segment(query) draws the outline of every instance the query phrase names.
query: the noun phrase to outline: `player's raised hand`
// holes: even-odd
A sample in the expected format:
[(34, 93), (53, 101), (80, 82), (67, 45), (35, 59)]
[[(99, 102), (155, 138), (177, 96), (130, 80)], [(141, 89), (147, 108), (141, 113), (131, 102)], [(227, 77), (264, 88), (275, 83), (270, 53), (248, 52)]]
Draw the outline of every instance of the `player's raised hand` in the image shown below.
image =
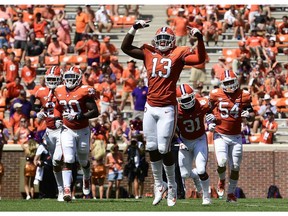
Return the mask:
[(43, 119), (47, 117), (46, 113), (43, 111), (41, 111), (36, 114), (38, 119), (42, 120)]
[(195, 37), (200, 38), (198, 37), (203, 37), (203, 36), (200, 30), (196, 28), (193, 28), (189, 26), (186, 27), (189, 29), (189, 33), (190, 37)]
[(149, 27), (149, 24), (147, 24), (151, 22), (151, 20), (145, 20), (147, 21), (143, 20), (137, 20), (133, 26), (133, 27), (135, 30), (144, 28)]

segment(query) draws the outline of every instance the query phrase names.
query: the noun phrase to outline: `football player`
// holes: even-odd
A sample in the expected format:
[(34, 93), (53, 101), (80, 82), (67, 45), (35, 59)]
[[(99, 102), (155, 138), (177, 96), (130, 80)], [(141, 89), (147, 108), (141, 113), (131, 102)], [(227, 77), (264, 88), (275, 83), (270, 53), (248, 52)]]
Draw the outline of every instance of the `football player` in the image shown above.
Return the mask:
[(90, 164), (88, 156), (89, 156), (90, 142), (90, 136), (89, 119), (97, 117), (99, 114), (95, 101), (96, 97), (96, 93), (93, 87), (86, 85), (82, 85), (82, 71), (77, 67), (73, 66), (64, 72), (63, 79), (64, 85), (60, 85), (55, 89), (56, 103), (54, 114), (58, 119), (56, 121), (56, 125), (64, 124), (61, 127), (60, 139), (62, 147), (64, 159), (63, 173), (64, 193), (63, 199), (68, 202), (71, 201), (71, 194), (72, 166), (75, 161), (75, 154), (76, 154), (83, 173), (83, 191), (84, 195), (90, 195)]
[(41, 110), (37, 114), (38, 121), (45, 120), (46, 126), (45, 134), (43, 135), (43, 139), (45, 139), (49, 150), (52, 156), (53, 166), (53, 170), (57, 185), (58, 189), (58, 201), (63, 201), (63, 190), (62, 167), (62, 151), (60, 141), (60, 128), (55, 126), (54, 108), (55, 106), (56, 98), (54, 95), (54, 91), (57, 86), (61, 84), (62, 80), (62, 70), (57, 66), (51, 66), (46, 72), (44, 77), (45, 79), (45, 83), (46, 87), (40, 87), (35, 94), (35, 100), (36, 98), (35, 104), (41, 104)]
[(222, 198), (224, 194), (225, 186), (226, 164), (229, 163), (230, 173), (229, 183), (227, 197), (227, 202), (236, 202), (237, 200), (234, 194), (235, 189), (238, 183), (240, 166), (242, 159), (242, 148), (241, 127), (242, 117), (248, 117), (252, 115), (253, 111), (251, 104), (251, 97), (249, 92), (239, 88), (238, 78), (232, 70), (224, 70), (220, 76), (220, 88), (214, 89), (210, 91), (210, 101), (216, 120), (216, 125), (214, 135), (214, 144), (218, 167), (217, 170), (219, 177), (219, 179), (217, 191), (220, 198)]
[[(151, 45), (145, 44), (139, 48), (132, 45), (136, 31), (149, 26), (150, 21), (138, 20), (131, 28), (126, 35), (121, 46), (122, 51), (131, 57), (142, 60), (147, 71), (148, 83), (148, 88), (147, 101), (145, 107), (143, 123), (143, 129), (147, 144), (145, 149), (149, 152), (154, 181), (154, 196), (153, 205), (157, 205), (161, 201), (163, 193), (168, 190), (167, 202), (168, 206), (175, 206), (177, 197), (177, 186), (175, 180), (175, 165), (171, 149), (171, 141), (175, 132), (177, 116), (176, 85), (182, 70), (185, 65), (192, 65), (199, 64), (205, 61), (205, 55), (206, 53), (201, 32), (195, 28), (190, 29), (190, 36), (195, 36), (198, 40), (198, 54), (194, 54), (192, 48), (185, 46), (177, 47), (175, 44), (175, 35), (172, 29), (168, 27), (162, 27), (157, 30)], [(163, 181), (162, 174), (162, 163), (168, 180), (168, 185)]]
[[(200, 179), (200, 183), (202, 187), (203, 193), (203, 200), (202, 204), (207, 205), (211, 204), (211, 201), (209, 193), (209, 189), (210, 181), (208, 173), (206, 171), (206, 166), (208, 158), (208, 145), (205, 128), (205, 117), (207, 112), (210, 111), (210, 107), (208, 99), (204, 98), (195, 98), (195, 94), (193, 89), (190, 85), (186, 84), (182, 84), (176, 88), (176, 93), (178, 104), (178, 109), (177, 132), (178, 137), (177, 140), (179, 144), (179, 151), (178, 156), (180, 171), (182, 178), (186, 179), (190, 177), (195, 179), (192, 169), (192, 163), (195, 159), (196, 171)], [(208, 114), (210, 121), (214, 119), (213, 114)], [(208, 126), (213, 127), (212, 123)]]

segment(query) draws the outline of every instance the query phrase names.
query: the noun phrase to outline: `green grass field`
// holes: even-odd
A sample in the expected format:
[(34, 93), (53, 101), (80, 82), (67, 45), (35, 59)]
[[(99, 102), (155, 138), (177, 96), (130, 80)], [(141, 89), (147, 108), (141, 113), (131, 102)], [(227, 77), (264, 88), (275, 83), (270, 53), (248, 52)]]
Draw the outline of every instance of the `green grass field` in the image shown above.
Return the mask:
[(212, 211), (213, 212), (239, 212), (243, 211), (248, 212), (264, 212), (262, 211), (271, 212), (288, 212), (288, 199), (239, 199), (237, 203), (228, 203), (224, 200), (219, 200), (213, 199), (213, 204), (209, 206), (201, 206), (201, 199), (186, 199), (178, 200), (176, 205), (173, 207), (168, 207), (165, 199), (162, 200), (161, 203), (156, 206), (152, 206), (152, 198), (144, 198), (139, 200), (131, 199), (121, 199), (117, 200), (113, 199), (106, 200), (78, 199), (69, 203), (63, 202), (57, 202), (56, 199), (36, 199), (27, 201), (25, 200), (8, 200), (2, 199), (0, 202), (0, 211), (16, 211), (21, 212), (46, 211), (69, 211), (78, 212), (76, 211), (91, 212), (103, 211), (108, 212), (127, 212), (131, 211), (142, 212), (161, 212), (165, 211), (170, 212), (170, 211), (187, 212), (191, 211), (204, 212)]

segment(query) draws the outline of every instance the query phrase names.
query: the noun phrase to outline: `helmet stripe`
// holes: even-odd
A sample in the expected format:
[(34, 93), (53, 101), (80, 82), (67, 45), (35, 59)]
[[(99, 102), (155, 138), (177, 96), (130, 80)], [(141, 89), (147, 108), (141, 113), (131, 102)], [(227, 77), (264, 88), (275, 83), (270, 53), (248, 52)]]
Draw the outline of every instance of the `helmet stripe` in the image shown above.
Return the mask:
[(229, 70), (225, 70), (225, 78), (226, 78), (230, 77)]
[(52, 66), (51, 71), (50, 69), (50, 74), (52, 74), (53, 75), (56, 68), (56, 66)]
[(185, 88), (184, 84), (181, 84), (180, 86), (181, 94), (184, 95), (187, 93), (185, 89)]
[(166, 32), (167, 31), (167, 27), (162, 27), (161, 32)]

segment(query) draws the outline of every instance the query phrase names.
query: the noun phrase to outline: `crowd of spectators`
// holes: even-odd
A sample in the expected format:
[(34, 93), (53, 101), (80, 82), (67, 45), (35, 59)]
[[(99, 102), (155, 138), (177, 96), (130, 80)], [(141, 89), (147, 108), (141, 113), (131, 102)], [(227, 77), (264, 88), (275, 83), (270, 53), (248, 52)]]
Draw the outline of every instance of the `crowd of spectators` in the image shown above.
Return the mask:
[[(38, 107), (34, 105), (33, 97), (38, 89), (45, 84), (43, 77), (37, 81), (37, 66), (45, 67), (45, 57), (59, 57), (60, 66), (65, 70), (70, 62), (60, 61), (60, 56), (71, 55), (82, 56), (85, 61), (77, 63), (83, 72), (83, 83), (93, 86), (99, 93), (99, 99), (97, 103), (102, 115), (96, 119), (91, 120), (92, 129), (91, 146), (95, 148), (95, 142), (100, 140), (105, 149), (105, 154), (100, 157), (91, 156), (94, 172), (92, 182), (92, 197), (104, 198), (103, 179), (108, 178), (107, 198), (111, 197), (113, 182), (116, 186), (116, 198), (119, 198), (119, 188), (124, 177), (129, 178), (128, 192), (130, 196), (137, 198), (143, 196), (143, 183), (145, 175), (138, 168), (140, 164), (144, 142), (142, 136), (132, 136), (141, 133), (139, 126), (142, 119), (148, 90), (147, 86), (146, 71), (132, 59), (127, 59), (127, 65), (122, 65), (118, 60), (119, 51), (109, 36), (102, 37), (102, 33), (111, 33), (113, 26), (113, 16), (120, 14), (117, 6), (99, 5), (99, 9), (94, 11), (90, 5), (80, 6), (76, 8), (74, 24), (70, 23), (64, 7), (26, 5), (12, 6), (0, 5), (0, 77), (1, 97), (6, 99), (1, 103), (2, 143), (28, 145), (30, 132), (41, 133), (45, 130), (45, 121), (41, 121), (36, 118), (36, 114)], [(229, 40), (233, 41), (237, 40), (238, 46), (230, 62), (224, 54), (218, 58), (218, 62), (213, 65), (211, 71), (211, 85), (216, 88), (219, 84), (217, 79), (220, 72), (230, 68), (238, 74), (240, 84), (249, 91), (253, 98), (253, 105), (256, 115), (255, 119), (243, 119), (243, 138), (246, 144), (252, 142), (251, 137), (258, 135), (257, 142), (271, 144), (278, 126), (274, 118), (287, 116), (275, 105), (277, 100), (285, 97), (288, 79), (288, 62), (282, 62), (278, 60), (279, 53), (287, 54), (287, 48), (279, 42), (279, 35), (288, 35), (288, 25), (287, 16), (283, 16), (282, 21), (277, 21), (272, 15), (268, 5), (232, 5), (224, 7), (213, 5), (172, 5), (167, 8), (167, 22), (175, 32), (177, 45), (181, 46), (187, 43), (194, 45), (194, 41), (187, 41), (187, 26), (195, 27), (201, 30), (205, 38), (206, 46), (209, 47), (209, 41), (214, 41), (214, 47), (218, 48), (220, 41)], [(209, 52), (204, 64), (192, 66), (190, 80), (199, 97), (207, 96), (208, 92), (204, 87), (207, 73), (206, 66), (210, 61)], [(131, 140), (137, 148), (136, 155), (140, 157), (134, 162), (135, 172), (122, 175), (126, 162), (118, 145), (123, 144), (131, 147)], [(127, 6), (125, 8), (125, 15), (134, 14), (139, 17), (139, 6)], [(130, 101), (130, 109), (133, 113), (132, 122), (128, 122), (126, 113), (127, 101)], [(35, 67), (32, 57), (39, 57), (39, 64)], [(96, 185), (100, 186), (99, 196), (96, 192)], [(109, 172), (105, 173), (102, 167), (108, 167)], [(9, 109), (9, 118), (5, 117), (5, 113)], [(35, 196), (28, 191), (27, 196)], [(128, 148), (124, 152), (130, 154)], [(73, 31), (75, 37), (71, 39)], [(134, 196), (132, 190), (134, 184)]]

